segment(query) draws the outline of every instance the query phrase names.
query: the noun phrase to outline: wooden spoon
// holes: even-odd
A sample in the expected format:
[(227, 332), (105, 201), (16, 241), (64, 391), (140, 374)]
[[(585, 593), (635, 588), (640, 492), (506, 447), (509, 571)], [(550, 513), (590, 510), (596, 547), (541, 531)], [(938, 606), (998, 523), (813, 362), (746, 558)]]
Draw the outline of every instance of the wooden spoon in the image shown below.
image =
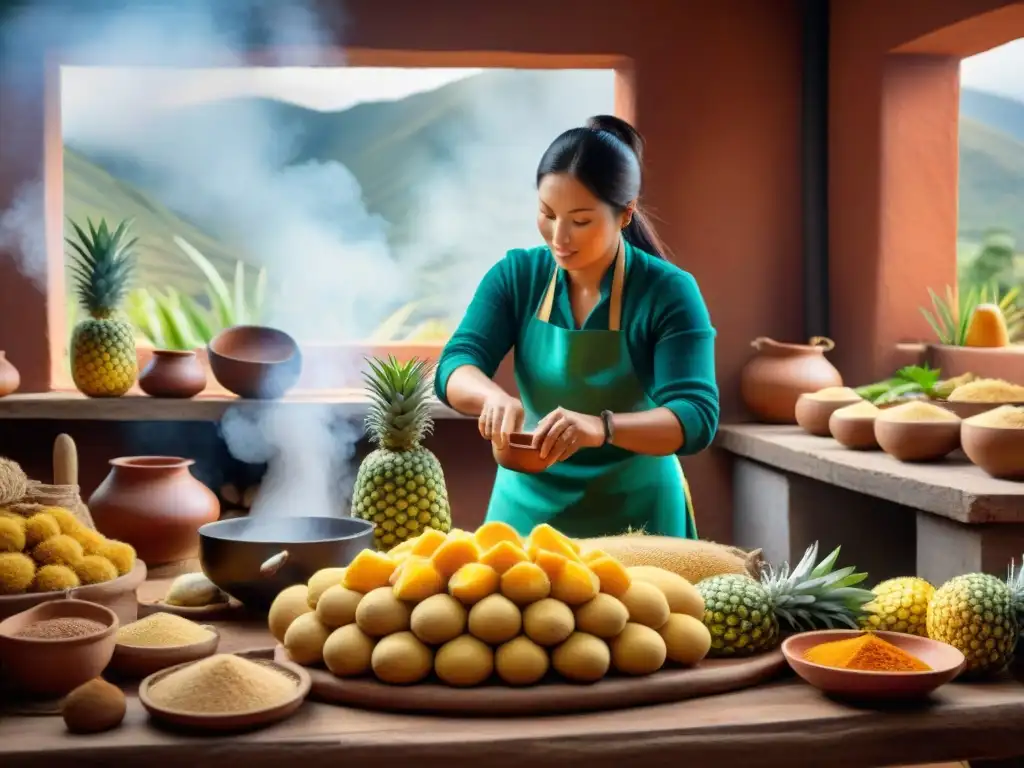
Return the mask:
[(53, 451), (53, 481), (55, 485), (78, 485), (78, 462), (77, 449), (74, 441), (68, 434), (59, 434), (55, 440)]

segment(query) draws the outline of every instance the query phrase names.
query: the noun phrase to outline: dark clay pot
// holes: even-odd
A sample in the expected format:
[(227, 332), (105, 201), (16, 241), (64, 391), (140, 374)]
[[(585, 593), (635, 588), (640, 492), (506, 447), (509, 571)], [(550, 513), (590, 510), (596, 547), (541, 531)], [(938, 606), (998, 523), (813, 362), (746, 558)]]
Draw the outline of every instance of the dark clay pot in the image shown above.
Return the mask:
[(298, 382), (302, 369), (302, 356), (297, 343), (292, 337), (280, 330), (261, 326), (235, 326), (219, 332), (208, 344), (207, 350), (212, 374), (221, 386), (242, 398), (253, 399), (276, 399), (282, 397)]
[(99, 531), (107, 537), (127, 542), (135, 548), (138, 556), (150, 566), (183, 561), (197, 556), (199, 551), (199, 526), (218, 520), (220, 513), (220, 504), (215, 494), (188, 471), (194, 460), (175, 457), (144, 456), (119, 458), (109, 461), (113, 469), (89, 499), (88, 506)]
[(767, 423), (796, 424), (795, 409), (800, 395), (813, 393), (828, 387), (843, 386), (842, 378), (837, 369), (825, 358), (824, 353), (834, 348), (834, 341), (821, 337), (812, 338), (808, 344), (782, 343), (763, 336), (751, 342), (757, 353), (744, 367), (741, 373), (741, 395), (744, 405), (758, 421)]
[(170, 350), (154, 350), (150, 361), (140, 376), (138, 383), (143, 392), (153, 397), (166, 398), (190, 398), (196, 396), (205, 389), (207, 381), (205, 370), (194, 351)]
[(0, 397), (3, 397), (16, 391), (20, 385), (20, 375), (17, 369), (6, 359), (4, 351), (0, 351)]

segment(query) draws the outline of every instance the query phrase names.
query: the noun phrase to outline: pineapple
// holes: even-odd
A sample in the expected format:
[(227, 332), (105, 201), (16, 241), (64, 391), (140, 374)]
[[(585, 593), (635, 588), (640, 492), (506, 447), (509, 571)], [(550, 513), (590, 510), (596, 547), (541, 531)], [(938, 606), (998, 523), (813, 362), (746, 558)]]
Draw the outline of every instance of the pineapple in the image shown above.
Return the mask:
[(838, 547), (816, 566), (818, 546), (816, 541), (806, 551), (798, 565), (790, 572), (788, 564), (776, 571), (769, 564), (762, 572), (760, 581), (738, 574), (722, 574), (703, 579), (696, 585), (705, 602), (704, 622), (713, 637), (709, 656), (718, 657), (748, 655), (774, 648), (780, 642), (780, 618), (789, 629), (812, 628), (823, 625), (830, 628), (840, 624), (856, 629), (865, 604), (875, 597), (872, 592), (854, 586), (867, 578), (867, 573), (856, 573), (852, 566), (832, 572), (840, 551)]
[(432, 430), (429, 396), (431, 390), (432, 366), (415, 359), (403, 364), (389, 356), (388, 360), (369, 359), (369, 370), (364, 374), (371, 402), (366, 421), (368, 436), (378, 447), (362, 461), (357, 474), (352, 501), (352, 516), (375, 522), (375, 542), (378, 550), (386, 551), (430, 527), (448, 533), (451, 527), (450, 509), (442, 467), (433, 453), (421, 445), (422, 438)]
[(899, 632), (927, 637), (926, 615), (929, 602), (936, 589), (931, 584), (923, 579), (915, 577), (902, 577), (882, 581), (872, 591), (876, 598), (863, 607), (867, 612), (862, 618), (860, 623), (864, 629)]
[(1017, 572), (1012, 565), (1006, 582), (988, 574), (974, 573), (954, 577), (938, 588), (929, 603), (927, 613), (927, 629), (929, 637), (952, 645), (960, 650), (967, 659), (966, 673), (979, 676), (1000, 671), (1011, 661), (1024, 615), (1024, 568)]
[(88, 233), (72, 221), (79, 242), (67, 237), (66, 241), (73, 250), (70, 269), (81, 305), (89, 313), (89, 318), (77, 324), (72, 333), (70, 356), (72, 377), (77, 388), (89, 397), (117, 397), (126, 393), (136, 381), (138, 370), (133, 326), (120, 314), (119, 307), (125, 296), (135, 262), (133, 250), (138, 238), (128, 238), (129, 221), (124, 221), (112, 232), (102, 218), (97, 228), (87, 219)]

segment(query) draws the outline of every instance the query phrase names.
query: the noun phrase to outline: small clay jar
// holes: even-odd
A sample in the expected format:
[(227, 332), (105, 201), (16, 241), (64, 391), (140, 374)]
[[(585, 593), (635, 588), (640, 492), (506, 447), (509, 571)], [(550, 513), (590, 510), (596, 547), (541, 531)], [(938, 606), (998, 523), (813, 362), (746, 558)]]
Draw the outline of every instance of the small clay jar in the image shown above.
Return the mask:
[(874, 423), (874, 431), (877, 442), (883, 451), (901, 462), (932, 462), (941, 460), (960, 447), (961, 423), (959, 419), (951, 421), (892, 421), (876, 417)]
[(5, 352), (0, 350), (0, 397), (4, 397), (16, 391), (20, 385), (20, 375), (18, 371), (10, 361), (6, 359)]
[(808, 344), (782, 343), (762, 336), (751, 343), (757, 354), (743, 367), (741, 374), (741, 396), (745, 406), (757, 420), (767, 423), (793, 424), (797, 420), (794, 413), (799, 395), (813, 393), (825, 388), (843, 386), (842, 378), (837, 369), (825, 358), (824, 353), (834, 348), (834, 342), (824, 337), (813, 337)]
[(150, 361), (140, 376), (138, 383), (143, 392), (153, 397), (186, 399), (196, 396), (205, 389), (207, 382), (206, 373), (195, 352), (190, 350), (154, 350)]
[(215, 494), (192, 475), (188, 468), (194, 464), (194, 460), (175, 457), (143, 456), (111, 459), (112, 470), (88, 500), (88, 506), (98, 530), (105, 536), (132, 544), (140, 558), (150, 566), (183, 561), (197, 556), (199, 551), (199, 527), (219, 519), (220, 505)]
[(859, 402), (862, 398), (856, 397), (844, 400), (826, 400), (816, 399), (810, 394), (801, 394), (797, 400), (794, 413), (797, 424), (809, 434), (821, 437), (831, 437), (829, 425), (831, 415), (836, 411)]
[(981, 426), (964, 421), (961, 430), (962, 449), (972, 463), (994, 478), (1016, 481), (1024, 481), (1024, 429)]
[(875, 416), (844, 417), (833, 411), (829, 419), (829, 431), (833, 438), (843, 447), (854, 450), (878, 450), (879, 446), (875, 434)]

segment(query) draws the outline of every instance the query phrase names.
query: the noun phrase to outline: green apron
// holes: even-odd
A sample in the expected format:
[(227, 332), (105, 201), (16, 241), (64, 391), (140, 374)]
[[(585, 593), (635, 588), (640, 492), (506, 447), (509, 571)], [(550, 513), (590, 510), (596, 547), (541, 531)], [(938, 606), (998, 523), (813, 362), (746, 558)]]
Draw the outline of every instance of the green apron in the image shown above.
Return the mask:
[[(485, 520), (506, 522), (525, 536), (538, 524), (548, 523), (569, 536), (581, 538), (616, 534), (643, 527), (648, 534), (698, 538), (689, 491), (678, 457), (639, 455), (610, 444), (599, 448), (583, 449), (539, 474), (525, 474), (499, 467)], [(633, 370), (625, 333), (620, 330), (626, 254), (620, 253), (615, 262), (610, 300), (608, 330), (576, 330), (561, 328), (549, 323), (557, 281), (557, 266), (539, 309), (520, 332), (515, 348), (515, 374), (526, 416), (525, 428), (532, 429), (543, 416), (559, 407), (596, 416), (606, 409), (619, 414), (656, 408)]]

